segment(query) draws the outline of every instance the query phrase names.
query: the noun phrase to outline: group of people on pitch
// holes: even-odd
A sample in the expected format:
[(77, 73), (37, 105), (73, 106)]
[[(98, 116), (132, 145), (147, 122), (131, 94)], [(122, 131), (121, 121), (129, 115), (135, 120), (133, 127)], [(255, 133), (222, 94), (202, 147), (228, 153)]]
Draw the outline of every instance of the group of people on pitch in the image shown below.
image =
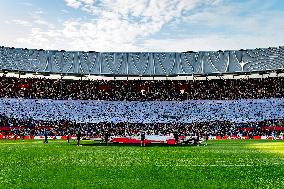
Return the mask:
[[(200, 135), (199, 134), (195, 137), (193, 137), (187, 142), (191, 142), (191, 144), (195, 145), (199, 145), (201, 143), (200, 139)], [(145, 142), (146, 138), (146, 134), (145, 131), (141, 131), (140, 133), (141, 147), (145, 147), (146, 143)], [(175, 142), (176, 145), (180, 143), (180, 136), (178, 132), (176, 130), (173, 134)], [(110, 136), (110, 134), (107, 130), (104, 135), (104, 141), (106, 144), (107, 147), (109, 142)], [(81, 132), (79, 131), (77, 131), (76, 135), (77, 141), (77, 145), (80, 146), (81, 136)], [(205, 140), (205, 145), (209, 144), (208, 143), (209, 135), (205, 132), (203, 136), (203, 140)], [(70, 141), (71, 136), (69, 134), (67, 137), (68, 144)], [(47, 137), (46, 135), (45, 142), (46, 143), (47, 141)]]

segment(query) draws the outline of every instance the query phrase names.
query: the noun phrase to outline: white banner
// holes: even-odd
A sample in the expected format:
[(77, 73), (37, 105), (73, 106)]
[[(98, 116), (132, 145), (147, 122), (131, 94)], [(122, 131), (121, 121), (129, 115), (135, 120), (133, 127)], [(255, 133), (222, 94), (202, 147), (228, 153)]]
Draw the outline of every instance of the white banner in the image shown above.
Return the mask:
[(176, 122), (187, 123), (208, 121), (225, 120), (236, 122), (262, 121), (269, 119), (282, 119), (284, 116), (284, 99), (270, 99), (226, 100), (209, 100), (173, 101), (150, 101), (146, 102), (134, 101), (94, 101), (72, 100), (45, 100), (23, 99), (10, 99), (2, 98), (0, 101), (0, 113), (12, 118), (24, 118), (26, 119), (31, 117), (36, 120), (47, 120), (51, 121), (65, 119), (70, 121), (95, 123), (102, 122), (107, 122), (154, 123), (174, 123)]

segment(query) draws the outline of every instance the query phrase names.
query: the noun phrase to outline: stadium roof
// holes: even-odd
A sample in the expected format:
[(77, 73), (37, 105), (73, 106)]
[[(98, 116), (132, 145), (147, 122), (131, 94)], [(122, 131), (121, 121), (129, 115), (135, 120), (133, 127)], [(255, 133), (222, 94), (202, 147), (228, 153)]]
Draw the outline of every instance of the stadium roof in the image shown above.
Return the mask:
[(0, 69), (4, 72), (33, 73), (40, 73), (44, 75), (57, 74), (64, 76), (77, 76), (81, 77), (86, 76), (109, 77), (170, 77), (209, 76), (238, 75), (246, 75), (252, 73), (258, 73), (263, 74), (269, 72), (274, 72), (281, 73), (284, 67), (284, 47), (274, 47), (257, 49), (243, 50), (214, 51), (188, 52), (138, 52), (134, 53), (122, 52), (90, 52), (72, 51), (42, 50), (14, 48), (2, 47), (0, 49)]

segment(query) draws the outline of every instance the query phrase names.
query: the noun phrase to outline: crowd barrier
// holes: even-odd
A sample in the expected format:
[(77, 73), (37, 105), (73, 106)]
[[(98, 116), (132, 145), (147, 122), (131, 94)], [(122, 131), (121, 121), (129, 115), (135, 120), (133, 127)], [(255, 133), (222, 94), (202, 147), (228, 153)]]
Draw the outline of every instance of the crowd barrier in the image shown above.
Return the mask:
[[(248, 136), (209, 136), (209, 140), (252, 140), (250, 139), (257, 140), (284, 140), (284, 136), (254, 136), (251, 138)], [(146, 138), (145, 143), (172, 143), (174, 139), (173, 136), (164, 136), (150, 135), (146, 135)], [(141, 142), (139, 136), (131, 137), (121, 137), (111, 136), (109, 141), (116, 143), (128, 143), (137, 144)], [(22, 140), (22, 136), (8, 135), (0, 135), (0, 140)], [(46, 138), (43, 136), (26, 136), (25, 135), (24, 140), (43, 140)], [(47, 136), (48, 140), (67, 140), (67, 136)], [(187, 140), (192, 137), (187, 136), (187, 137), (182, 136), (181, 135), (180, 140)], [(89, 138), (89, 140), (100, 141), (102, 141), (102, 138)], [(72, 141), (73, 140), (77, 140), (77, 136), (71, 136)]]

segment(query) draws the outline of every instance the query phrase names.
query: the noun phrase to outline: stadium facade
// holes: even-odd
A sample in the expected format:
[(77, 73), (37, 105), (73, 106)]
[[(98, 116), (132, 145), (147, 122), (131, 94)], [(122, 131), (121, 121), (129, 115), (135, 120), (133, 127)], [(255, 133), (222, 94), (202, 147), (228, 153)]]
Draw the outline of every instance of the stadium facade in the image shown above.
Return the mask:
[(263, 48), (248, 50), (208, 51), (194, 52), (104, 52), (94, 52), (43, 50), (15, 48), (11, 48), (2, 46), (0, 49), (0, 70), (4, 71), (19, 72), (25, 72), (51, 74), (78, 75), (114, 76), (179, 76), (223, 74), (261, 72), (280, 71), (284, 68), (284, 47)]

